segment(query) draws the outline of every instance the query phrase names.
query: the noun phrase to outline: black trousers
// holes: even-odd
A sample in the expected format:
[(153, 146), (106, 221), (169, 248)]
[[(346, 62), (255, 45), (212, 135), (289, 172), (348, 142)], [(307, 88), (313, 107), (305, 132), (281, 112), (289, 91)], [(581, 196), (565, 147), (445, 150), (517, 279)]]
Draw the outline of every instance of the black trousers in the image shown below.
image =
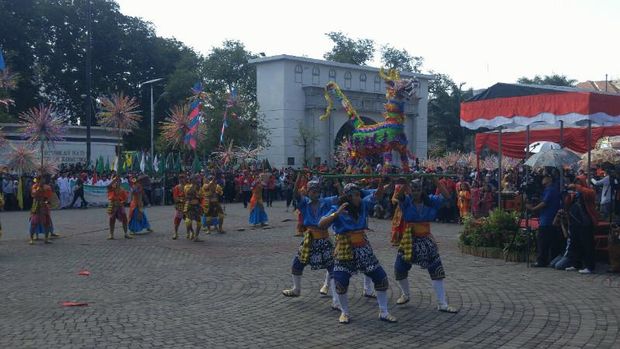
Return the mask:
[(571, 227), (574, 231), (573, 237), (575, 238), (576, 250), (576, 260), (582, 260), (583, 266), (593, 271), (595, 267), (595, 253), (593, 231), (593, 227), (589, 226), (585, 227)]
[(245, 208), (247, 208), (247, 206), (251, 197), (251, 191), (242, 191), (242, 196), (244, 207)]
[(67, 207), (72, 208), (79, 197), (82, 201), (80, 206), (83, 207), (87, 206), (88, 203), (86, 201), (84, 197), (84, 193), (83, 189), (75, 190), (73, 199), (71, 203), (71, 204)]
[(559, 229), (554, 226), (540, 226), (538, 231), (537, 240), (537, 264), (547, 266), (551, 260), (558, 256), (562, 253), (562, 244), (563, 240)]

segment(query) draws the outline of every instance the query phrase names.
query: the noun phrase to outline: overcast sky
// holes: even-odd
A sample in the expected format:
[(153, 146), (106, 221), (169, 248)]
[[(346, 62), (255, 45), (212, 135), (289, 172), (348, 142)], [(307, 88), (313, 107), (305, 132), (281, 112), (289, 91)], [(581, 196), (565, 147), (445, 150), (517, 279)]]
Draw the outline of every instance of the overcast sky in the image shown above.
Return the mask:
[[(620, 79), (620, 0), (501, 0), (405, 1), (247, 0), (225, 1), (174, 0), (117, 0), (124, 14), (140, 17), (153, 23), (159, 36), (174, 37), (205, 55), (227, 39), (240, 40), (253, 53), (264, 52), (267, 56), (285, 54), (322, 59), (323, 54), (331, 49), (332, 43), (324, 34), (331, 31), (341, 31), (353, 38), (367, 38), (375, 41), (377, 49), (384, 44), (407, 50), (413, 55), (425, 57), (424, 72), (432, 70), (450, 75), (457, 82), (464, 82), (466, 87), (483, 88), (497, 82), (513, 82), (520, 77), (558, 73), (579, 80), (604, 80), (607, 73), (610, 79)], [(378, 52), (371, 65), (380, 66)]]

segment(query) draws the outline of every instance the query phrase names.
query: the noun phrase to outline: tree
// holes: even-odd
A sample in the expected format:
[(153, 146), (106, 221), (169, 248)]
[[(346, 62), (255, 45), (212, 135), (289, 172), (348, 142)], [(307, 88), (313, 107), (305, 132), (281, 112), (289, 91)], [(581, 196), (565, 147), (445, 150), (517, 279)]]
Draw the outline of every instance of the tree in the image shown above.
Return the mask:
[(206, 142), (200, 146), (202, 152), (211, 152), (220, 146), (220, 134), (223, 122), (223, 118), (227, 105), (230, 93), (234, 90), (237, 96), (233, 106), (228, 108), (227, 116), (228, 126), (225, 130), (225, 140), (233, 140), (238, 146), (268, 146), (268, 130), (264, 127), (263, 116), (258, 113), (258, 104), (256, 98), (256, 67), (248, 63), (249, 60), (259, 56), (247, 50), (242, 42), (229, 40), (223, 42), (222, 46), (214, 48), (204, 61), (200, 69), (201, 74), (204, 78), (205, 89), (210, 95), (210, 102), (205, 111), (205, 120), (207, 127)]
[(435, 77), (429, 84), (428, 129), (430, 130), (429, 139), (431, 144), (445, 144), (446, 150), (464, 150), (473, 133), (470, 131), (460, 126), (460, 103), (469, 98), (473, 95), (473, 91), (462, 91), (462, 84), (457, 85), (448, 75), (438, 73), (434, 73)]
[(407, 50), (405, 49), (400, 50), (395, 48), (388, 45), (384, 45), (381, 49), (381, 61), (384, 66), (389, 69), (396, 69), (402, 71), (419, 72), (424, 60), (422, 56), (411, 56)]
[(309, 153), (310, 147), (313, 147), (316, 142), (320, 139), (320, 134), (312, 129), (305, 127), (301, 121), (298, 127), (299, 134), (295, 141), (296, 145), (303, 148), (303, 156), (304, 166), (308, 166), (309, 160)]
[(542, 77), (538, 75), (531, 79), (526, 77), (521, 77), (516, 81), (520, 84), (547, 85), (558, 86), (562, 86), (573, 87), (578, 81), (574, 79), (570, 79), (564, 75), (552, 74), (554, 75), (546, 75)]
[(328, 52), (324, 54), (324, 59), (342, 63), (346, 63), (358, 65), (363, 65), (372, 60), (375, 50), (374, 45), (374, 41), (369, 39), (361, 39), (353, 40), (341, 32), (331, 32), (324, 34), (327, 36), (333, 41), (334, 47)]

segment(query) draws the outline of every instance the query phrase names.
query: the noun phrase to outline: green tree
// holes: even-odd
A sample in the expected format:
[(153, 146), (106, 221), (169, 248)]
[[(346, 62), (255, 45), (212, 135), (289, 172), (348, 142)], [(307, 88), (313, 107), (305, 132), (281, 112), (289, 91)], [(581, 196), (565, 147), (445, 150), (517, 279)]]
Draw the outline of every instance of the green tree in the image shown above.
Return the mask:
[(460, 103), (474, 95), (472, 90), (463, 91), (462, 87), (462, 83), (457, 85), (448, 75), (438, 73), (434, 73), (435, 77), (429, 84), (428, 126), (429, 132), (429, 142), (431, 145), (444, 144), (446, 150), (450, 151), (455, 150), (465, 150), (471, 142), (473, 132), (460, 126)]
[(342, 63), (346, 63), (358, 65), (363, 65), (369, 62), (373, 58), (375, 50), (374, 45), (374, 41), (369, 39), (361, 39), (353, 40), (341, 32), (331, 32), (324, 34), (327, 36), (333, 41), (334, 45), (330, 52), (324, 53), (324, 59)]
[(536, 74), (534, 78), (521, 77), (516, 81), (520, 84), (548, 85), (558, 86), (562, 86), (573, 87), (578, 81), (574, 79), (570, 79), (564, 75), (552, 74), (554, 75), (546, 75), (542, 77)]
[(419, 72), (424, 60), (422, 56), (413, 56), (405, 49), (400, 50), (388, 45), (384, 45), (381, 49), (381, 61), (384, 67), (390, 69), (396, 69), (402, 71)]

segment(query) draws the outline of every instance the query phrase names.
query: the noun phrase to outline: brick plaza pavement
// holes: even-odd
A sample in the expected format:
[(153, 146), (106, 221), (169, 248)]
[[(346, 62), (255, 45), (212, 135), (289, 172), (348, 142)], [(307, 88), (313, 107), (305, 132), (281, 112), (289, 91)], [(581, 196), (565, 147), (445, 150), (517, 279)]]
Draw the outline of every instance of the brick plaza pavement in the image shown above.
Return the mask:
[[(184, 239), (170, 240), (172, 207), (155, 207), (146, 209), (155, 233), (130, 240), (107, 241), (105, 209), (53, 211), (55, 227), (64, 236), (47, 246), (40, 243), (30, 247), (26, 242), (26, 213), (0, 212), (5, 235), (0, 242), (0, 348), (216, 348), (293, 347), (324, 348), (328, 347), (513, 348), (619, 348), (620, 276), (603, 273), (588, 275), (545, 269), (527, 269), (525, 265), (463, 255), (456, 248), (458, 225), (433, 225), (447, 274), (446, 289), (451, 304), (462, 310), (456, 315), (437, 312), (430, 280), (426, 272), (414, 267), (411, 273), (412, 301), (403, 307), (394, 305), (398, 293), (392, 270), (395, 254), (388, 237), (389, 221), (371, 220), (369, 237), (380, 260), (390, 276), (389, 298), (391, 311), (400, 321), (395, 325), (378, 321), (376, 300), (361, 297), (361, 277), (353, 277), (349, 293), (352, 322), (345, 326), (337, 324), (338, 313), (330, 309), (330, 298), (317, 293), (325, 274), (307, 269), (302, 282), (302, 297), (283, 298), (281, 290), (290, 286), (290, 262), (300, 239), (292, 236), (296, 221), (285, 211), (281, 201), (268, 210), (272, 229), (247, 229), (247, 211), (239, 204), (227, 205), (226, 234), (203, 236), (205, 243), (192, 243)], [(88, 307), (61, 307), (63, 301), (88, 302)], [(81, 269), (90, 270), (91, 276), (77, 276)]]

